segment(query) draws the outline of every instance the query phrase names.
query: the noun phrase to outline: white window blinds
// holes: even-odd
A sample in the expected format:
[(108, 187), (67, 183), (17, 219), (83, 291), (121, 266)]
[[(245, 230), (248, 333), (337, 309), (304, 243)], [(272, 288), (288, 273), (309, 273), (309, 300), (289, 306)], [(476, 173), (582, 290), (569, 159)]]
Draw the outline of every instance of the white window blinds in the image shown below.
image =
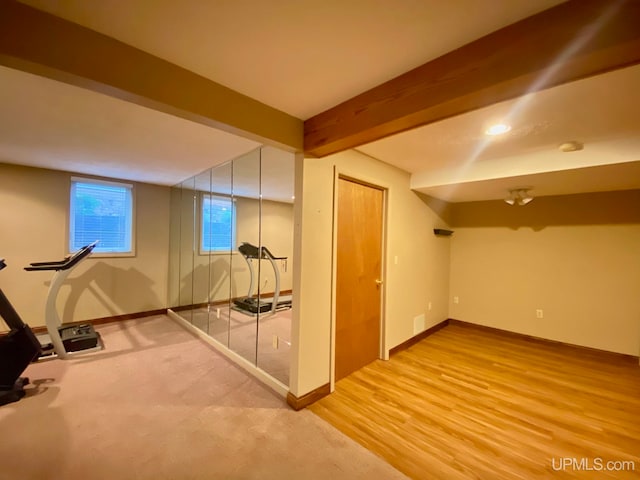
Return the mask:
[(73, 252), (96, 240), (100, 240), (94, 252), (99, 253), (132, 253), (132, 220), (133, 214), (132, 185), (73, 178), (71, 184), (69, 249)]

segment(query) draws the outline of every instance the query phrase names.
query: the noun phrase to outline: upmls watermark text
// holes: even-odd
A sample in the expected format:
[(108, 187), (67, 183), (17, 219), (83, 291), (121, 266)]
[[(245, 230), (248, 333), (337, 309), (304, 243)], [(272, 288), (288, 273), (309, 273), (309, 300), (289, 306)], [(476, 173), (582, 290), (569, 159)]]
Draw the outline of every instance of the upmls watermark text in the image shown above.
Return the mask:
[(626, 460), (605, 460), (599, 457), (591, 458), (559, 457), (561, 458), (552, 458), (552, 469), (555, 471), (567, 470), (578, 471), (600, 471), (605, 472), (628, 471), (636, 471), (636, 466), (634, 461)]

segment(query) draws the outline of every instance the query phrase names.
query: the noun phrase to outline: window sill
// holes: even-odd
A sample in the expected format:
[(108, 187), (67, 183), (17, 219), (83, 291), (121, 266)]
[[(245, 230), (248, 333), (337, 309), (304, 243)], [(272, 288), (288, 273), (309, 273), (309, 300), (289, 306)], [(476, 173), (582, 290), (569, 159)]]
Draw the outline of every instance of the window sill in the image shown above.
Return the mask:
[(212, 252), (199, 251), (198, 254), (200, 256), (223, 256), (236, 255), (240, 252), (233, 250), (231, 251), (210, 251)]
[(131, 258), (136, 257), (136, 252), (97, 252), (92, 254), (87, 258)]

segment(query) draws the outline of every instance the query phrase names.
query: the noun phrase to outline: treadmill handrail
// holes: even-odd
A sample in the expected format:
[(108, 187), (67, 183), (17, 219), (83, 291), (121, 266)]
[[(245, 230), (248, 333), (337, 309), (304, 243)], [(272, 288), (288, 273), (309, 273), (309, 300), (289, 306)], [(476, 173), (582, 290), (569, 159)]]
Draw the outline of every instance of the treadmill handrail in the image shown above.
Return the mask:
[(30, 263), (30, 266), (36, 266), (55, 265), (61, 265), (68, 261), (67, 259), (59, 261), (43, 262), (34, 262)]
[(262, 248), (264, 252), (269, 257), (274, 260), (285, 260), (289, 257), (277, 257), (272, 254), (265, 245)]
[(27, 271), (49, 271), (53, 270), (58, 271), (63, 270), (67, 270), (73, 267), (84, 258), (91, 254), (94, 248), (100, 242), (97, 240), (92, 243), (83, 247), (70, 256), (61, 261), (43, 262), (36, 262), (29, 264), (31, 265), (23, 269)]
[(274, 260), (285, 260), (289, 257), (277, 257), (272, 254), (266, 246), (261, 246), (262, 255), (258, 254), (259, 249), (254, 245), (247, 242), (243, 242), (238, 248), (241, 254), (246, 258), (257, 259), (259, 258), (266, 259), (270, 258)]

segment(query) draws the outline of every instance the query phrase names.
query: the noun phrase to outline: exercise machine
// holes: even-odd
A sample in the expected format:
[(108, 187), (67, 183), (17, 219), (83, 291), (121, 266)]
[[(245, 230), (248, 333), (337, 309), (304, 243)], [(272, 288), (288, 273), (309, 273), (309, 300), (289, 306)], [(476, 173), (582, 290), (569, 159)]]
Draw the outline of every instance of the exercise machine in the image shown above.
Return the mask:
[(67, 277), (77, 265), (91, 254), (99, 241), (95, 241), (72, 254), (59, 261), (41, 262), (32, 263), (24, 270), (31, 271), (55, 271), (48, 293), (45, 310), (45, 322), (48, 334), (37, 337), (42, 345), (42, 357), (55, 357), (65, 359), (72, 355), (97, 351), (103, 348), (99, 335), (94, 329), (92, 325), (87, 323), (63, 326), (56, 308), (56, 301), (61, 286)]
[[(29, 384), (29, 378), (20, 376), (31, 362), (37, 359), (42, 350), (39, 342), (27, 324), (24, 323), (2, 291), (0, 289), (0, 315), (11, 331), (4, 336), (0, 337), (0, 406), (20, 400), (25, 395), (24, 386)], [(0, 259), (0, 271), (6, 267), (5, 259)]]
[[(248, 293), (246, 297), (234, 300), (234, 309), (244, 313), (253, 314), (264, 313), (273, 314), (281, 310), (290, 309), (292, 304), (292, 299), (290, 295), (280, 296), (280, 274), (276, 261), (285, 262), (286, 267), (287, 257), (276, 257), (264, 245), (260, 248), (244, 241), (238, 248), (238, 250), (246, 261), (248, 265), (251, 277)], [(268, 260), (273, 268), (275, 277), (275, 287), (273, 297), (259, 298), (253, 296), (256, 275), (251, 261), (256, 260), (260, 261), (264, 259)]]

